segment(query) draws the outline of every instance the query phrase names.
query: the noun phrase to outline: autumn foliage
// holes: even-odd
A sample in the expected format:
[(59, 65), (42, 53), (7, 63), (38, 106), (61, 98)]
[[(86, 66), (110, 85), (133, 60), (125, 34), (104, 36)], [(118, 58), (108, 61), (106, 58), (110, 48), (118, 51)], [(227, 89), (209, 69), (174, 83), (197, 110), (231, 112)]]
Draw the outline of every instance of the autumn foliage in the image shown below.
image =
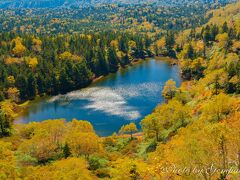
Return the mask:
[[(240, 33), (239, 7), (240, 1), (222, 8), (210, 11), (206, 15), (209, 20), (205, 25), (182, 31), (160, 31), (154, 25), (162, 22), (157, 20), (147, 21), (154, 17), (149, 9), (145, 8), (141, 9), (140, 13), (147, 17), (140, 20), (133, 17), (121, 19), (112, 14), (111, 22), (117, 22), (122, 21), (122, 26), (132, 24), (131, 28), (139, 30), (140, 34), (122, 33), (117, 32), (67, 35), (57, 35), (53, 37), (43, 36), (18, 35), (6, 32), (6, 37), (1, 35), (0, 49), (2, 53), (0, 62), (0, 179), (84, 179), (102, 179), (130, 180), (147, 179), (239, 179), (240, 159)], [(107, 137), (99, 137), (90, 122), (74, 119), (68, 122), (64, 119), (54, 119), (26, 124), (12, 123), (22, 107), (16, 103), (34, 98), (38, 95), (64, 93), (74, 89), (86, 86), (94, 77), (114, 72), (130, 63), (137, 58), (144, 58), (151, 55), (161, 56), (166, 55), (176, 58), (174, 62), (179, 65), (180, 70), (183, 81), (179, 88), (172, 79), (166, 81), (161, 94), (166, 100), (157, 106), (152, 113), (143, 118), (140, 123), (141, 129), (134, 123), (127, 123), (120, 128), (119, 132)], [(199, 16), (191, 14), (192, 18), (183, 17), (179, 22), (176, 18), (169, 18), (167, 22), (162, 23), (164, 29), (170, 29), (174, 25), (179, 28), (192, 27), (189, 23), (198, 20)], [(50, 19), (53, 24), (63, 23), (58, 19)], [(164, 11), (153, 9), (160, 14), (165, 14)], [(114, 5), (105, 8), (115, 9)], [(45, 31), (38, 27), (37, 32)], [(22, 32), (31, 28), (22, 28)], [(53, 28), (51, 32), (58, 31)], [(5, 22), (4, 28), (8, 29)], [(127, 9), (128, 14), (132, 10)]]

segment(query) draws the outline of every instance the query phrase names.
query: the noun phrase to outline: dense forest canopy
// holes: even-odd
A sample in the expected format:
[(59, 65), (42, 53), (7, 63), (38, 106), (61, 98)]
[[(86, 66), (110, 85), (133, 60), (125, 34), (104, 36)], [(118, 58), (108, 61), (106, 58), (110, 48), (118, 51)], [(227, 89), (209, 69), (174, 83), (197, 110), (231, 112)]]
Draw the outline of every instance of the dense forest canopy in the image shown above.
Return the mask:
[[(47, 28), (52, 28), (48, 22), (41, 25), (45, 33), (31, 31), (27, 32), (25, 27), (20, 33), (17, 23), (24, 25), (26, 19), (13, 16), (12, 21), (7, 22), (4, 16), (0, 16), (5, 22), (15, 24), (0, 34), (0, 137), (0, 179), (125, 179), (129, 180), (144, 179), (238, 179), (240, 168), (240, 95), (240, 1), (220, 8), (213, 7), (197, 15), (202, 18), (191, 16), (182, 16), (179, 8), (179, 16), (186, 19), (186, 27), (178, 27), (173, 30), (163, 24), (154, 26), (165, 31), (133, 31), (135, 27), (131, 26), (132, 33), (123, 27), (123, 31), (119, 30), (86, 32), (71, 34), (60, 31), (47, 36)], [(86, 86), (93, 78), (115, 72), (120, 68), (132, 63), (137, 59), (144, 59), (152, 56), (168, 56), (175, 58), (174, 62), (180, 66), (183, 83), (178, 89), (174, 80), (168, 80), (163, 89), (162, 94), (166, 101), (155, 108), (155, 110), (141, 121), (141, 130), (132, 122), (121, 127), (119, 131), (108, 137), (100, 137), (96, 134), (92, 125), (87, 121), (73, 119), (70, 123), (62, 119), (48, 120), (26, 124), (14, 124), (13, 121), (21, 110), (22, 102), (28, 99), (33, 99), (38, 95), (63, 93)], [(33, 13), (33, 17), (37, 15), (38, 10), (2, 10), (1, 13), (22, 13)], [(168, 16), (165, 21), (170, 23), (169, 16), (179, 19), (176, 7), (176, 14)], [(151, 13), (144, 15), (137, 14), (135, 18), (148, 17)], [(121, 10), (121, 6), (117, 6), (116, 13)], [(209, 6), (204, 4), (200, 9)], [(46, 14), (43, 21), (48, 19)], [(202, 19), (201, 24), (196, 22)], [(193, 10), (190, 5), (189, 11)], [(77, 12), (69, 9), (68, 11)]]
[(161, 33), (170, 30), (182, 30), (196, 27), (205, 24), (212, 15), (210, 12), (207, 16), (206, 11), (223, 6), (225, 2), (217, 2), (219, 3), (193, 4), (183, 5), (175, 6), (171, 7), (154, 4), (118, 5), (119, 4), (111, 5), (103, 5), (80, 8), (47, 9), (0, 9), (0, 30), (6, 32), (13, 31), (19, 33), (47, 34), (49, 35), (61, 33), (89, 33), (89, 31), (98, 32), (96, 31), (111, 30), (117, 30), (135, 32), (142, 32), (153, 35)]

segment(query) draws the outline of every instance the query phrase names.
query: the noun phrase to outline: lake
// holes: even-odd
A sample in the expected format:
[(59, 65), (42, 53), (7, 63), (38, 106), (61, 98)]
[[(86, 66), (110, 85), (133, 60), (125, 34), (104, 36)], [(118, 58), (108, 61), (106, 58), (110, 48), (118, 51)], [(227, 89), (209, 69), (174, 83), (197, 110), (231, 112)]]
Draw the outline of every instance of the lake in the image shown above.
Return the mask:
[(86, 88), (79, 90), (70, 92), (66, 94), (42, 99), (31, 102), (30, 107), (19, 119), (16, 123), (22, 123), (37, 122), (49, 119), (65, 118), (68, 122), (74, 118), (81, 120), (87, 120), (91, 122), (94, 127), (97, 134), (101, 136), (106, 136), (118, 131), (122, 125), (132, 122), (135, 122), (138, 126), (140, 128), (139, 122), (148, 114), (152, 112), (159, 103), (164, 102), (164, 99), (161, 95), (162, 90), (165, 83), (168, 79), (172, 79), (176, 81), (178, 87), (181, 82), (178, 66), (170, 66), (167, 62), (153, 59), (151, 59), (136, 64), (120, 70), (116, 74), (111, 74), (93, 83)]

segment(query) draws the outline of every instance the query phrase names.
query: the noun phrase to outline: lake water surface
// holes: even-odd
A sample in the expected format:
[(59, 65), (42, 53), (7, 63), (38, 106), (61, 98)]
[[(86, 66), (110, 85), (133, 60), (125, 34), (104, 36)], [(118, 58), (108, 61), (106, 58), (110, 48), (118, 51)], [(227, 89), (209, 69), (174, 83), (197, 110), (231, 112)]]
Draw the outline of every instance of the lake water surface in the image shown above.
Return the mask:
[(167, 62), (151, 59), (142, 62), (124, 69), (119, 70), (116, 74), (111, 74), (94, 83), (88, 87), (83, 89), (71, 92), (65, 95), (60, 95), (49, 98), (43, 98), (31, 103), (29, 109), (19, 118), (18, 123), (26, 123), (35, 121), (37, 122), (49, 119), (54, 119), (63, 118), (68, 121), (74, 118), (81, 120), (87, 120), (91, 122), (95, 129), (98, 135), (103, 136), (111, 135), (113, 132), (117, 132), (122, 125), (134, 121), (139, 127), (139, 122), (148, 114), (152, 112), (156, 105), (164, 101), (163, 97), (161, 96), (161, 92), (165, 83), (168, 79), (172, 79), (176, 81), (178, 86), (180, 85), (181, 81), (178, 66), (170, 66)]

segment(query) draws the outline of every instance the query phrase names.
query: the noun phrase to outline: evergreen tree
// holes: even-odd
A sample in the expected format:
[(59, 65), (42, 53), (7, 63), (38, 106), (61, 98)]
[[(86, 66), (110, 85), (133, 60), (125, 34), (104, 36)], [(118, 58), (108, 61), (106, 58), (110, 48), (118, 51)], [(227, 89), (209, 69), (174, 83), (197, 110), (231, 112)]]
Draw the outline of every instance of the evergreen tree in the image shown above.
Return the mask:
[(60, 91), (60, 80), (58, 79), (56, 74), (54, 73), (52, 73), (50, 79), (52, 80), (48, 80), (52, 83), (51, 84), (49, 88), (51, 89), (50, 92), (55, 95), (59, 93)]
[(194, 59), (194, 50), (191, 44), (190, 43), (187, 49), (187, 58)]
[(16, 84), (15, 82), (17, 88), (19, 89), (20, 93), (20, 98), (21, 100), (25, 100), (27, 97), (28, 91), (27, 87), (28, 89), (28, 82), (25, 76), (23, 75), (19, 75), (16, 80)]
[(212, 38), (209, 38), (213, 41), (215, 41), (215, 39), (217, 35), (219, 32), (218, 27), (216, 25), (212, 25), (210, 29), (210, 37)]
[(129, 64), (130, 61), (129, 58), (128, 54), (124, 55), (121, 59), (121, 63), (120, 61), (121, 66), (125, 66), (125, 65)]
[(74, 72), (74, 75), (73, 75), (75, 79), (74, 82), (75, 83), (77, 88), (80, 88), (85, 86), (89, 83), (92, 78), (92, 72), (88, 69), (86, 64), (84, 60), (83, 62), (76, 64), (76, 65), (73, 72)]
[(210, 27), (207, 25), (205, 29), (203, 29), (203, 40), (206, 45), (208, 45), (209, 41), (211, 40)]
[(168, 32), (165, 38), (165, 41), (166, 45), (165, 45), (167, 49), (167, 55), (173, 58), (176, 58), (176, 54), (174, 50), (173, 49), (174, 43), (175, 45), (175, 40), (174, 33), (172, 32)]
[(69, 92), (72, 88), (73, 86), (73, 81), (72, 83), (71, 79), (67, 74), (65, 69), (63, 69), (60, 74), (60, 79), (59, 77), (60, 85), (60, 92), (63, 93)]
[(37, 85), (36, 78), (32, 75), (34, 74), (29, 74), (28, 80), (28, 84), (27, 88), (28, 94), (27, 92), (28, 97), (26, 98), (30, 98), (30, 99), (35, 97), (37, 93)]
[(3, 90), (0, 90), (0, 101), (3, 101), (5, 98), (3, 92)]
[(121, 38), (119, 42), (119, 49), (125, 53), (129, 52), (128, 51), (128, 44), (126, 38)]
[(99, 75), (104, 75), (108, 74), (109, 70), (109, 66), (104, 55), (103, 51), (100, 49), (99, 48), (97, 53), (98, 67), (98, 72), (95, 72)]
[(66, 143), (63, 148), (63, 150), (64, 158), (68, 158), (71, 154), (70, 149), (67, 143)]
[(196, 30), (195, 29), (191, 29), (190, 34), (190, 40), (194, 39), (195, 38)]
[(37, 80), (38, 93), (41, 94), (45, 93), (47, 89), (46, 86), (46, 81), (44, 77), (42, 76), (44, 75), (39, 75), (38, 74), (37, 78), (36, 82)]
[(11, 135), (10, 134), (11, 126), (10, 120), (4, 112), (4, 111), (0, 109), (0, 137), (7, 136)]
[(118, 59), (115, 48), (112, 46), (108, 49), (108, 56), (109, 68), (110, 72), (116, 72), (118, 69)]
[(228, 27), (227, 22), (224, 22), (223, 26), (222, 27), (222, 33), (227, 33), (228, 31)]
[(169, 52), (170, 49), (171, 51), (175, 43), (174, 33), (172, 32), (168, 32), (165, 38), (166, 47)]

